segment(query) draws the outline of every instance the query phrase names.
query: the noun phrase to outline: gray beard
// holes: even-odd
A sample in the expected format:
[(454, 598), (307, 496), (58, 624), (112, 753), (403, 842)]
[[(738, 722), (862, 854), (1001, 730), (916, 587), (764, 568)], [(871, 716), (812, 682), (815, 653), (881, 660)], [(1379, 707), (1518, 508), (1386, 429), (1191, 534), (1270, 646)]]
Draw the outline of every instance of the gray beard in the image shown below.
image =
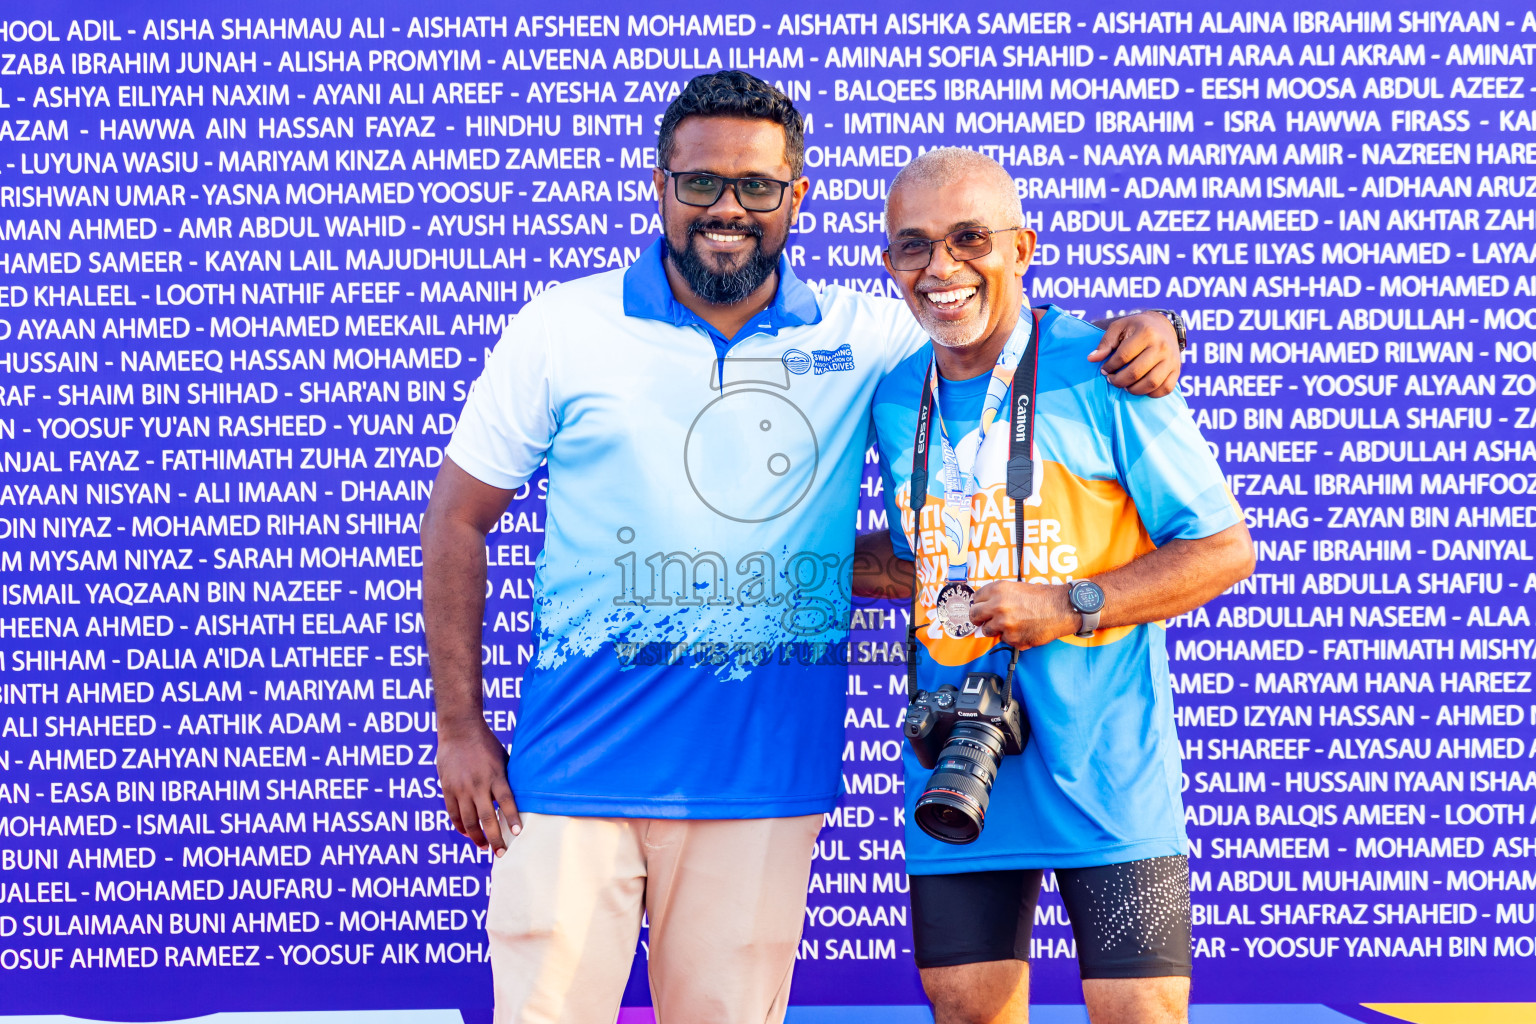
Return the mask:
[(759, 243), (749, 257), (736, 269), (724, 272), (714, 271), (697, 252), (692, 244), (694, 235), (705, 229), (696, 224), (689, 226), (687, 244), (679, 250), (668, 242), (668, 253), (673, 264), (698, 297), (713, 305), (733, 305), (747, 299), (775, 272), (780, 252), (767, 253), (763, 248), (761, 230), (751, 231)]
[(941, 321), (926, 315), (920, 315), (916, 317), (931, 339), (946, 348), (959, 349), (967, 348), (981, 340), (986, 330), (986, 305), (984, 300), (978, 307), (978, 314), (970, 321), (960, 323)]

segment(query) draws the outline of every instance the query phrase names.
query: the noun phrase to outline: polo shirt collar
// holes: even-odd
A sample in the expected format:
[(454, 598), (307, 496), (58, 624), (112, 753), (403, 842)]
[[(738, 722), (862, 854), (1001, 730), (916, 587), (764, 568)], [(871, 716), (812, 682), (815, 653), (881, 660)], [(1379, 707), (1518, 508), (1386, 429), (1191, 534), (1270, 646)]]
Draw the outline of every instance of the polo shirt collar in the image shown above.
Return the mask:
[[(658, 237), (625, 272), (623, 282), (624, 313), (629, 316), (659, 321), (677, 326), (702, 326), (711, 333), (715, 333), (703, 320), (676, 300), (665, 272), (665, 241)], [(779, 280), (773, 303), (745, 325), (737, 337), (760, 333), (775, 335), (784, 327), (807, 326), (821, 322), (822, 315), (815, 293), (793, 273), (786, 256), (781, 253), (777, 269)]]

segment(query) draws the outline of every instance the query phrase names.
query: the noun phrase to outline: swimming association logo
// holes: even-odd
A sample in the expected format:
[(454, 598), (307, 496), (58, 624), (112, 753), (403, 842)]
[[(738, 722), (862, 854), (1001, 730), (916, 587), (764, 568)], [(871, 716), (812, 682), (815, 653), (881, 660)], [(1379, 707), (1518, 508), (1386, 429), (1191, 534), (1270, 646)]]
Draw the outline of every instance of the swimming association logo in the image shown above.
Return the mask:
[(848, 371), (854, 369), (854, 360), (850, 343), (845, 343), (835, 350), (814, 350), (812, 354), (815, 373), (819, 375), (831, 371)]
[(791, 373), (802, 375), (809, 371), (813, 363), (812, 356), (801, 350), (792, 348), (785, 351), (782, 357), (783, 364)]

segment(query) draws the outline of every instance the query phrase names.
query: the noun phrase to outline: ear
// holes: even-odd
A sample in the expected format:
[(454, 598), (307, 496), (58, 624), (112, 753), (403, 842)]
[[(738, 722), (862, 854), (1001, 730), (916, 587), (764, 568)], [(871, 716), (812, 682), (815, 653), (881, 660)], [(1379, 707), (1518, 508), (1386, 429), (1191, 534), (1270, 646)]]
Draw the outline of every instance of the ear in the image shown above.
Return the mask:
[(658, 213), (662, 213), (663, 203), (663, 198), (666, 185), (666, 176), (660, 168), (653, 168), (653, 182), (656, 192), (658, 208)]
[(809, 179), (803, 175), (793, 181), (790, 187), (790, 211), (791, 227), (797, 222), (801, 205), (809, 189)]
[(1015, 243), (1016, 249), (1014, 271), (1015, 275), (1022, 278), (1028, 270), (1033, 258), (1037, 243), (1037, 233), (1031, 229), (1021, 229), (1013, 233), (1016, 237)]

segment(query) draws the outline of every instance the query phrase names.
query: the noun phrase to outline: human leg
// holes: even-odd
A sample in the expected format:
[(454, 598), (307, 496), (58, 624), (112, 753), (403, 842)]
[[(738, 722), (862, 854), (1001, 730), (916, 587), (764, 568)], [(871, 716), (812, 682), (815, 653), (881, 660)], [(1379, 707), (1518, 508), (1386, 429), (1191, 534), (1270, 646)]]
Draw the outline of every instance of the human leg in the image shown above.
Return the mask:
[(646, 879), (635, 819), (580, 818), (522, 812), (523, 829), (493, 866), (487, 924), (495, 990), (495, 1024), (590, 1024), (616, 1019), (632, 963), (640, 926)]
[(1084, 998), (1092, 1024), (1187, 1024), (1190, 981), (1186, 976), (1134, 979), (1083, 979)]
[(646, 904), (650, 925), (650, 980), (658, 1024), (776, 1024), (784, 1019), (794, 962), (805, 917), (806, 889), (822, 814), (786, 818), (675, 821), (653, 820), (646, 823), (643, 841), (648, 877)]
[(1187, 857), (1171, 856), (1100, 867), (1060, 870), (1055, 874), (1076, 938), (1085, 999), (1092, 1024), (1184, 1024), (1188, 1018), (1188, 1000), (1192, 959)]
[(926, 994), (933, 1005), (937, 1024), (1026, 1024), (1028, 1017), (1028, 958), (1033, 919), (1043, 873), (1037, 869), (912, 876), (911, 881), (915, 956)]
[(1029, 963), (1011, 959), (920, 970), (924, 991), (933, 1007), (936, 1024), (1028, 1024)]

